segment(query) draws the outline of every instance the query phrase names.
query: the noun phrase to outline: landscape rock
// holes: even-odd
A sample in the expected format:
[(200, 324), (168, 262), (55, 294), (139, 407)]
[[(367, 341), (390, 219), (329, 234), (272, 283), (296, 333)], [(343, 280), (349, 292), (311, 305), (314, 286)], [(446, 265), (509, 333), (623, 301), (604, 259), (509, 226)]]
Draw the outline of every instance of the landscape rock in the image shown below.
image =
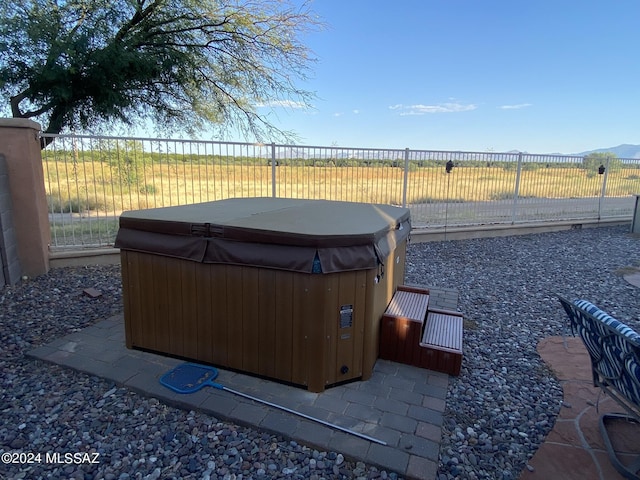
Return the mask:
[[(57, 365), (37, 361), (25, 356), (28, 351), (123, 311), (119, 266), (65, 267), (0, 289), (0, 452), (98, 453), (98, 464), (71, 465), (54, 463), (0, 465), (0, 478), (24, 479), (134, 479), (365, 478), (398, 479), (398, 474), (346, 459), (343, 452), (323, 452), (283, 437), (224, 422), (200, 412), (180, 410), (99, 378)], [(640, 263), (639, 240), (628, 234), (628, 226), (593, 228), (520, 236), (409, 244), (406, 262), (406, 283), (458, 289), (460, 310), (465, 316), (464, 358), (460, 377), (449, 377), (437, 479), (517, 479), (552, 428), (562, 404), (562, 391), (554, 375), (536, 353), (537, 342), (550, 335), (570, 335), (565, 314), (553, 293), (588, 299), (606, 311), (617, 312), (618, 319), (639, 330), (640, 307), (637, 289), (615, 272)], [(93, 297), (85, 292), (87, 284), (102, 294)]]

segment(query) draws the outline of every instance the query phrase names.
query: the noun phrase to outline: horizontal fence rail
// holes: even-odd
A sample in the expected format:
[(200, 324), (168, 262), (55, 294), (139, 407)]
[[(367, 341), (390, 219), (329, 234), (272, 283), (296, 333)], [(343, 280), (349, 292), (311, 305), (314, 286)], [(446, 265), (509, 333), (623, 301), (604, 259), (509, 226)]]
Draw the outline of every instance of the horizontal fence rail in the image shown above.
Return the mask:
[(42, 152), (46, 191), (48, 199), (53, 249), (112, 246), (117, 232), (119, 215), (124, 211), (180, 205), (238, 197), (274, 197), (320, 199), (400, 205), (411, 209), (413, 228), (443, 227), (488, 224), (513, 224), (545, 221), (630, 218), (635, 204), (634, 194), (640, 193), (640, 159), (607, 158), (601, 166), (579, 156), (539, 155), (520, 153), (469, 152), (303, 146), (74, 135), (42, 135), (42, 142), (48, 137), (54, 139)]

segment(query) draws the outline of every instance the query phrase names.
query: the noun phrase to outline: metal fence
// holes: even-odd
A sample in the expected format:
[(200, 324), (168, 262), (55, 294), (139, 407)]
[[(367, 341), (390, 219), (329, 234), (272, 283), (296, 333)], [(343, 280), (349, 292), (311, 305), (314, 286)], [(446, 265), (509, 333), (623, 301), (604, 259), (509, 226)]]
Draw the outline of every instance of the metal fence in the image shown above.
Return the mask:
[(599, 165), (584, 157), (514, 153), (429, 151), (423, 150), (326, 147), (72, 135), (56, 135), (42, 152), (53, 248), (111, 246), (115, 240), (120, 212), (127, 210), (162, 207), (241, 197), (276, 197), (322, 199), (402, 205), (410, 208), (414, 228), (492, 224), (513, 224), (544, 221), (631, 218), (634, 206), (633, 194), (640, 192), (640, 159), (607, 158)]

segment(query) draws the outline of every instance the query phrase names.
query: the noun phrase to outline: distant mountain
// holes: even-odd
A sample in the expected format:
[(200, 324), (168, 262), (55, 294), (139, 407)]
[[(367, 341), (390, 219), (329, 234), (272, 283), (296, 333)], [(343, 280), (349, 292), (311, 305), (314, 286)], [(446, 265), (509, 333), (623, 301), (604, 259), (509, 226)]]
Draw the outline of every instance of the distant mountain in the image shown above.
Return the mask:
[(579, 153), (575, 154), (579, 156), (584, 156), (588, 155), (592, 153), (605, 153), (609, 152), (615, 154), (619, 158), (624, 158), (635, 159), (640, 158), (640, 145), (624, 144), (614, 147), (597, 149), (589, 151)]

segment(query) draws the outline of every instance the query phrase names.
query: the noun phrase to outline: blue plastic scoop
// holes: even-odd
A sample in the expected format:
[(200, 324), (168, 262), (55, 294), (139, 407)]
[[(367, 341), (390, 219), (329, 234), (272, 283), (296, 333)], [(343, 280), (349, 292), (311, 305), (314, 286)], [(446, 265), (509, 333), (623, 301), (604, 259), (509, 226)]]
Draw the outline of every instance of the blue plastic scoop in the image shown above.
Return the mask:
[(243, 397), (287, 412), (344, 432), (386, 446), (386, 442), (352, 430), (310, 416), (283, 406), (266, 401), (238, 391), (233, 390), (213, 381), (218, 377), (218, 370), (213, 367), (192, 363), (185, 363), (176, 367), (163, 375), (159, 380), (161, 384), (174, 391), (183, 394), (193, 393), (206, 386), (210, 386), (217, 389), (224, 390)]

